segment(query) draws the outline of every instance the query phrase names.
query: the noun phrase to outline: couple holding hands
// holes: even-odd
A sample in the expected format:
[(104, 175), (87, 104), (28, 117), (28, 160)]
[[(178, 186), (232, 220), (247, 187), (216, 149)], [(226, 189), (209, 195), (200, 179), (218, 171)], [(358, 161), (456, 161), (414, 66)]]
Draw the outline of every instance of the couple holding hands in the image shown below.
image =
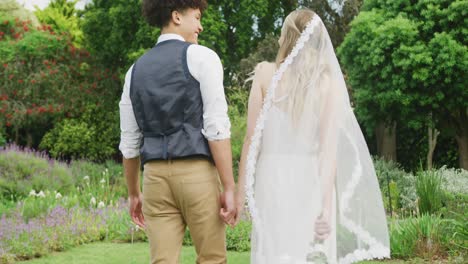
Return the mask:
[[(248, 105), (247, 131), (242, 150), (237, 188), (233, 178), (229, 120), (223, 85), (223, 67), (220, 59), (214, 51), (198, 44), (198, 35), (203, 32), (202, 15), (207, 6), (206, 0), (142, 0), (142, 13), (150, 25), (162, 28), (155, 46), (138, 59), (127, 72), (120, 104), (121, 140), (119, 147), (123, 155), (124, 172), (127, 180), (132, 220), (146, 231), (150, 246), (151, 263), (166, 264), (178, 263), (185, 231), (188, 226), (197, 254), (197, 263), (210, 264), (227, 263), (225, 235), (226, 224), (233, 227), (239, 222), (246, 200), (253, 225), (251, 240), (251, 264), (352, 263), (368, 259), (390, 257), (388, 229), (380, 191), (367, 146), (350, 104), (345, 82), (326, 28), (319, 17), (312, 10), (302, 9), (294, 11), (285, 18), (279, 41), (280, 46), (275, 62), (261, 62), (254, 70)], [(139, 169), (143, 169), (143, 187), (140, 191)]]

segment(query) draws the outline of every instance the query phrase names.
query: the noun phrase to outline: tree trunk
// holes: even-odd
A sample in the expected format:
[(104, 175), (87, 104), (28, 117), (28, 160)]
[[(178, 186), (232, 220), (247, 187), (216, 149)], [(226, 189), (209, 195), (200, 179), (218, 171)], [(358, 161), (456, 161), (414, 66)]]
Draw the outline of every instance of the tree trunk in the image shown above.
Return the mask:
[(28, 132), (26, 136), (26, 141), (27, 139), (26, 145), (28, 148), (32, 148), (33, 138), (32, 139), (32, 134)]
[(16, 126), (15, 131), (15, 140), (14, 140), (16, 145), (19, 145), (19, 130)]
[(377, 149), (378, 155), (388, 161), (388, 160), (397, 161), (396, 144), (396, 122), (389, 126), (388, 126), (383, 122), (379, 122), (376, 129)]
[(428, 129), (428, 144), (427, 163), (427, 168), (428, 170), (432, 169), (433, 165), (433, 154), (435, 150), (437, 142), (437, 137), (439, 136), (440, 132), (435, 128), (433, 128), (429, 126)]
[(459, 156), (459, 162), (460, 168), (462, 168), (466, 170), (468, 170), (468, 124), (465, 124), (462, 128), (462, 129), (461, 133), (456, 135), (456, 139), (458, 144)]

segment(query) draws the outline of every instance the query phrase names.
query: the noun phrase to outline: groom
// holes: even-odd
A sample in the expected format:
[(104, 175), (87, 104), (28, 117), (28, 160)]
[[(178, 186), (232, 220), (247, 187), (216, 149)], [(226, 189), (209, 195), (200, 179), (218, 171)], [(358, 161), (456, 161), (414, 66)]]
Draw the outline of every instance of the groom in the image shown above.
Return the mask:
[[(189, 228), (198, 255), (197, 263), (226, 263), (225, 223), (231, 223), (235, 217), (234, 186), (230, 137), (230, 126), (223, 86), (223, 68), (220, 60), (215, 52), (203, 46), (197, 45), (198, 35), (202, 32), (201, 17), (207, 6), (206, 0), (142, 0), (142, 11), (149, 24), (161, 28), (161, 34), (155, 46), (136, 61), (126, 74), (122, 97), (120, 103), (121, 140), (119, 148), (124, 156), (123, 164), (128, 186), (130, 205), (130, 215), (136, 224), (146, 229), (151, 249), (151, 263), (159, 263), (176, 264), (178, 260), (186, 227)], [(140, 191), (139, 170), (141, 165), (143, 169), (143, 192)], [(222, 183), (222, 194), (219, 178)]]

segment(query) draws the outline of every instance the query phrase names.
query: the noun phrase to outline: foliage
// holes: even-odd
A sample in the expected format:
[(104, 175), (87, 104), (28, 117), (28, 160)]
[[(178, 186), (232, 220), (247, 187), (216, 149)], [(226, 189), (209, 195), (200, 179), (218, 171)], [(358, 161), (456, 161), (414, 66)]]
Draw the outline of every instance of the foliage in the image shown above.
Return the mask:
[(233, 160), (234, 172), (235, 177), (237, 180), (238, 171), (238, 167), (239, 163), (245, 136), (246, 132), (247, 120), (247, 115), (248, 91), (244, 89), (235, 87), (231, 87), (226, 90), (226, 94), (229, 105), (228, 113), (230, 118), (231, 124), (231, 144)]
[(35, 14), (39, 20), (43, 24), (50, 25), (55, 32), (63, 33), (62, 32), (70, 34), (72, 42), (75, 46), (80, 47), (83, 41), (83, 34), (79, 26), (80, 19), (75, 8), (75, 6), (78, 0), (69, 1), (65, 0), (52, 0), (46, 8), (42, 9), (36, 9)]
[(265, 38), (259, 42), (256, 49), (246, 58), (245, 58), (240, 61), (239, 80), (239, 85), (246, 86), (248, 90), (250, 90), (248, 78), (252, 76), (255, 66), (263, 61), (275, 62), (277, 52), (279, 48), (278, 39), (275, 35), (271, 34), (267, 34)]
[(85, 45), (90, 51), (104, 66), (115, 69), (120, 68), (125, 70), (132, 64), (135, 57), (135, 53), (141, 55), (143, 51), (153, 46), (156, 42), (159, 30), (151, 28), (144, 20), (141, 14), (141, 5), (140, 0), (119, 0), (111, 1), (95, 0), (86, 5), (83, 15), (81, 26), (85, 39)]
[(310, 8), (320, 16), (326, 27), (329, 34), (334, 47), (338, 47), (342, 42), (345, 36), (349, 30), (349, 24), (358, 13), (364, 1), (362, 0), (336, 0), (332, 1), (328, 0), (304, 0), (298, 1), (303, 6)]
[(87, 210), (76, 207), (68, 210), (61, 206), (52, 207), (45, 215), (26, 221), (21, 217), (21, 204), (10, 218), (6, 218), (4, 215), (1, 219), (0, 231), (1, 241), (0, 259), (5, 255), (13, 256), (17, 260), (23, 260), (32, 258), (42, 256), (52, 251), (61, 251), (82, 244), (100, 240), (105, 235), (106, 229), (106, 215), (103, 215), (102, 210)]
[(242, 221), (234, 228), (228, 228), (226, 232), (226, 238), (227, 250), (230, 250), (240, 252), (245, 252), (250, 251), (251, 247), (251, 243), (250, 241), (252, 225), (251, 222)]
[(7, 143), (5, 138), (3, 136), (1, 132), (0, 133), (0, 148), (4, 146), (5, 146), (6, 142)]
[(59, 35), (49, 26), (42, 26), (36, 29), (27, 21), (22, 21), (8, 17), (1, 17), (0, 20), (4, 21), (0, 26), (0, 31), (5, 32), (0, 41), (1, 68), (0, 73), (3, 77), (0, 82), (0, 112), (4, 114), (1, 126), (6, 128), (6, 136), (20, 145), (37, 146), (40, 140), (45, 133), (53, 124), (66, 117), (76, 117), (81, 115), (85, 108), (93, 104), (107, 105), (109, 98), (116, 98), (118, 83), (117, 76), (108, 69), (99, 69), (93, 66), (92, 58), (86, 50), (78, 49), (71, 43), (68, 35), (64, 34)]
[(468, 171), (463, 169), (448, 168), (447, 166), (443, 166), (437, 170), (440, 174), (442, 181), (442, 187), (445, 191), (456, 194), (463, 194), (468, 195), (468, 188), (467, 190), (468, 182)]
[(445, 222), (437, 216), (425, 215), (418, 218), (413, 218), (393, 220), (390, 225), (390, 240), (392, 257), (401, 258), (420, 257), (428, 259), (431, 259), (435, 257), (444, 257), (444, 251), (447, 250), (445, 241), (450, 234), (444, 232), (445, 230)]
[(0, 17), (7, 15), (9, 16), (16, 17), (23, 21), (27, 21), (29, 20), (32, 24), (34, 26), (38, 26), (40, 25), (38, 20), (34, 14), (19, 4), (18, 1), (14, 0), (4, 0), (0, 1)]
[[(413, 174), (405, 172), (397, 163), (390, 161), (386, 161), (381, 158), (374, 158), (374, 165), (382, 194), (385, 207), (390, 212), (389, 203), (391, 196), (392, 209), (394, 214), (415, 215), (417, 210), (417, 196), (415, 187), (416, 179)], [(389, 185), (390, 187), (390, 197), (389, 194)]]
[[(252, 227), (252, 223), (248, 221), (240, 221), (238, 225), (234, 228), (226, 228), (226, 249), (232, 251), (242, 252), (246, 252), (250, 251), (250, 235)], [(183, 246), (192, 246), (194, 245), (190, 235), (190, 230), (186, 229), (183, 241)]]
[(434, 126), (444, 134), (465, 139), (468, 127), (466, 126), (468, 101), (467, 80), (461, 76), (468, 70), (468, 54), (466, 44), (466, 30), (460, 30), (460, 25), (466, 25), (465, 17), (468, 3), (462, 0), (425, 0), (411, 1), (399, 0), (395, 1), (369, 0), (364, 2), (362, 11), (351, 24), (351, 30), (338, 50), (338, 54), (348, 75), (350, 84), (353, 88), (357, 115), (368, 131), (372, 131), (378, 122), (383, 121), (389, 123), (397, 121), (399, 126), (418, 129)]
[(57, 124), (53, 129), (46, 133), (41, 142), (40, 147), (43, 149), (47, 149), (53, 158), (82, 159), (86, 159), (96, 161), (103, 161), (110, 158), (116, 152), (119, 139), (119, 124), (117, 110), (113, 109), (108, 111), (103, 107), (94, 105), (88, 105), (85, 109), (84, 113), (78, 118), (74, 119), (66, 119)]
[(31, 190), (46, 190), (46, 189), (59, 191), (63, 193), (71, 190), (74, 185), (74, 181), (70, 171), (66, 165), (53, 161), (43, 154), (26, 149), (23, 150), (11, 145), (0, 151), (0, 195), (1, 199), (16, 201), (28, 196)]
[(419, 214), (434, 214), (438, 212), (442, 206), (443, 196), (444, 194), (442, 190), (442, 180), (440, 174), (435, 170), (430, 170), (428, 171), (422, 171), (418, 172), (417, 176), (416, 185), (416, 190), (419, 198), (418, 202)]

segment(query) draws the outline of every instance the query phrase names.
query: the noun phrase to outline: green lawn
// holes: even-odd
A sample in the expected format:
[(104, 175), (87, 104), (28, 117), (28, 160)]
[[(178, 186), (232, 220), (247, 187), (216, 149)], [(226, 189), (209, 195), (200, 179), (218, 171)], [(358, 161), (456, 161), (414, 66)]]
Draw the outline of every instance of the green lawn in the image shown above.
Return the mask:
[[(64, 252), (54, 253), (46, 257), (41, 258), (28, 261), (20, 262), (23, 264), (64, 264), (62, 263), (72, 264), (145, 264), (149, 263), (149, 247), (147, 243), (124, 244), (112, 243), (96, 243), (80, 246)], [(250, 252), (239, 253), (234, 252), (228, 252), (228, 257), (229, 263), (238, 264), (249, 264)], [(181, 259), (181, 264), (194, 264), (196, 258), (195, 249), (192, 247), (184, 247), (182, 252)]]
[[(64, 264), (62, 263), (72, 264), (145, 264), (149, 263), (149, 252), (147, 243), (124, 244), (112, 243), (96, 243), (80, 246), (64, 252), (54, 253), (46, 257), (41, 258), (28, 261), (20, 262), (23, 264)], [(250, 253), (248, 252), (241, 253), (235, 252), (228, 252), (228, 264), (249, 264)], [(181, 258), (182, 264), (194, 264), (196, 257), (194, 247), (184, 247), (182, 253)], [(381, 262), (374, 261), (366, 262), (362, 262), (362, 264), (388, 264), (417, 263), (423, 263), (422, 261), (414, 260), (405, 262), (396, 260), (397, 261), (392, 260)]]

